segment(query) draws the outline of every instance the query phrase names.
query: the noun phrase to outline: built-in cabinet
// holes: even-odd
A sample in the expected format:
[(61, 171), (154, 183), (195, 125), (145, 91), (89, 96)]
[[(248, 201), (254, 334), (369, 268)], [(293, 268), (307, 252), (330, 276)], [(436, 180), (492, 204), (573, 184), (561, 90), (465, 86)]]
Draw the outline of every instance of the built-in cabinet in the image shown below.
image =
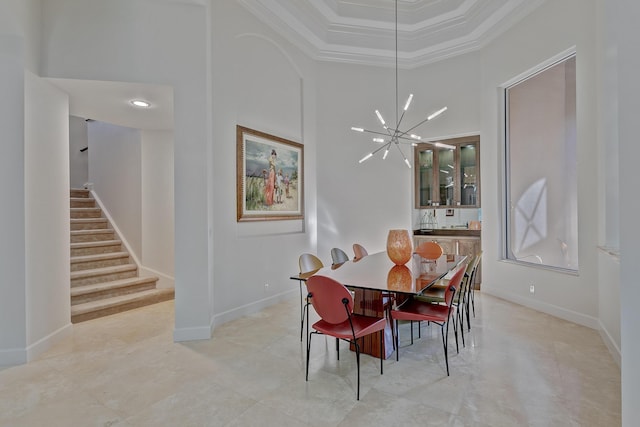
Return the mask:
[[(481, 238), (474, 236), (454, 236), (450, 237), (444, 236), (422, 235), (414, 235), (414, 247), (416, 247), (424, 241), (432, 241), (438, 243), (442, 248), (444, 253), (450, 254), (467, 255), (469, 263), (476, 254), (481, 253)], [(481, 280), (482, 280), (481, 268), (479, 267), (476, 274), (474, 285), (474, 289), (480, 289)]]
[(417, 209), (438, 207), (451, 208), (475, 208), (480, 207), (480, 169), (479, 136), (464, 137), (448, 139), (429, 143), (420, 143), (414, 148), (415, 182), (415, 205)]

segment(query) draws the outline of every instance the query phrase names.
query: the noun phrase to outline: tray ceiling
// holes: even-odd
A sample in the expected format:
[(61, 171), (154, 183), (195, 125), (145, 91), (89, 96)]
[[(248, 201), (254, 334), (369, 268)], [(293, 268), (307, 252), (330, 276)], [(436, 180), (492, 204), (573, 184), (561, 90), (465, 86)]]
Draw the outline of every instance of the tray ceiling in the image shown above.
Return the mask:
[[(393, 65), (395, 61), (395, 0), (237, 0), (248, 10), (258, 18), (314, 58), (320, 60), (359, 63), (371, 65)], [(398, 62), (400, 67), (411, 68), (479, 49), (542, 4), (546, 0), (398, 0)]]

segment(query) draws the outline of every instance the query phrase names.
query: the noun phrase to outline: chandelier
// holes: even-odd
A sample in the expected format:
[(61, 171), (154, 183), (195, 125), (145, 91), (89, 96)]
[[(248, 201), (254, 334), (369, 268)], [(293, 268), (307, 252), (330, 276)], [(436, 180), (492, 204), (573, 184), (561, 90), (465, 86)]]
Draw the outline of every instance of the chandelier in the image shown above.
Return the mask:
[[(383, 129), (378, 131), (366, 129), (362, 127), (351, 127), (352, 131), (374, 134), (373, 142), (383, 145), (364, 156), (358, 163), (362, 163), (384, 149), (383, 160), (388, 156), (390, 149), (393, 145), (398, 149), (406, 165), (411, 169), (411, 164), (400, 147), (401, 143), (415, 145), (423, 138), (418, 135), (411, 132), (426, 122), (431, 120), (438, 116), (447, 110), (446, 106), (432, 113), (426, 118), (414, 126), (404, 131), (400, 129), (403, 118), (411, 103), (413, 98), (413, 94), (409, 95), (401, 114), (399, 113), (398, 94), (398, 1), (395, 0), (395, 93), (396, 115), (395, 126), (388, 126), (379, 110), (375, 110), (375, 114)], [(438, 146), (438, 143), (433, 144)]]

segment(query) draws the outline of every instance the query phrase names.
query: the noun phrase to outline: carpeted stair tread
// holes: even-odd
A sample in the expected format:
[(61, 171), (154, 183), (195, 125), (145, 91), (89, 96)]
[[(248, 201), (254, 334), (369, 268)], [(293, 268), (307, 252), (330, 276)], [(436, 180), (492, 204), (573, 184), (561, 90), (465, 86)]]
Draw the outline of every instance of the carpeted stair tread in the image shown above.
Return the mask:
[(94, 234), (113, 233), (114, 231), (115, 230), (106, 228), (104, 229), (98, 229), (78, 230), (72, 230), (70, 231), (71, 235), (89, 235)]
[(71, 243), (71, 249), (75, 249), (88, 248), (104, 246), (112, 246), (122, 244), (122, 241), (118, 239), (114, 240), (105, 240), (101, 241), (83, 242)]
[(73, 323), (117, 313), (121, 311), (172, 299), (174, 298), (174, 289), (152, 289), (131, 294), (123, 295), (80, 304), (71, 306), (71, 315)]
[(117, 280), (95, 284), (80, 286), (71, 288), (71, 297), (72, 297), (110, 290), (146, 283), (157, 282), (158, 277), (151, 276), (149, 277), (139, 277)]
[(71, 223), (76, 223), (80, 224), (85, 223), (106, 223), (108, 222), (107, 218), (104, 218), (100, 217), (98, 218), (72, 218), (70, 219)]
[(97, 254), (77, 256), (71, 256), (71, 264), (84, 262), (104, 260), (114, 259), (128, 257), (129, 255), (127, 252), (122, 251), (118, 252), (114, 252)]
[(75, 271), (71, 272), (71, 280), (75, 279), (92, 277), (110, 274), (116, 273), (127, 272), (137, 270), (137, 264), (125, 264), (122, 265), (107, 267), (85, 270)]

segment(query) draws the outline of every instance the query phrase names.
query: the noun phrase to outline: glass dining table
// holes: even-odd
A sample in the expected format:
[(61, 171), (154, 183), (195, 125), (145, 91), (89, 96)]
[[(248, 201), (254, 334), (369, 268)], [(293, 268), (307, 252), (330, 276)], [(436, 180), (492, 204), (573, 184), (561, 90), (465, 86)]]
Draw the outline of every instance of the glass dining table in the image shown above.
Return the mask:
[[(313, 272), (300, 275), (290, 276), (291, 279), (304, 281), (312, 275), (321, 275), (329, 277), (341, 283), (354, 292), (354, 313), (379, 317), (383, 317), (392, 303), (400, 303), (411, 296), (419, 294), (450, 274), (468, 258), (463, 255), (444, 254), (435, 260), (429, 260), (414, 254), (409, 262), (404, 265), (395, 265), (389, 258), (385, 252), (379, 252), (365, 257), (357, 261), (348, 261), (342, 264), (325, 267)], [(361, 348), (363, 353), (379, 358), (380, 352), (379, 334), (371, 334), (365, 338)], [(384, 336), (383, 350), (385, 359), (393, 352), (393, 338), (391, 330), (391, 322), (388, 321)]]

